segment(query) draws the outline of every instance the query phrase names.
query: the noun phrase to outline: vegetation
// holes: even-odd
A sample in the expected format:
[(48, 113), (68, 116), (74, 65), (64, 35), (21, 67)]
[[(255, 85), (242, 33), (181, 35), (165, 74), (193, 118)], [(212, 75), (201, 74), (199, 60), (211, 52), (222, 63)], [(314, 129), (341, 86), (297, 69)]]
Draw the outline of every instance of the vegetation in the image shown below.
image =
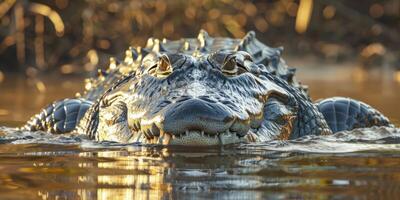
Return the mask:
[[(383, 61), (394, 67), (399, 65), (399, 52), (394, 44), (399, 44), (400, 0), (386, 0), (382, 1), (364, 0), (362, 4), (358, 1), (334, 0), (284, 0), (280, 1), (212, 0), (155, 0), (145, 1), (89, 0), (84, 1), (58, 0), (47, 1), (39, 0), (3, 0), (0, 4), (0, 71), (18, 71), (31, 75), (38, 72), (59, 70), (66, 74), (93, 70), (96, 65), (106, 63), (109, 55), (118, 55), (130, 45), (136, 46), (143, 45), (149, 36), (154, 36), (159, 38), (178, 39), (182, 37), (193, 37), (201, 28), (207, 30), (210, 34), (219, 36), (242, 37), (249, 30), (256, 30), (260, 39), (274, 46), (284, 45), (289, 54), (311, 54), (319, 58), (337, 60), (359, 58), (365, 63), (374, 63), (380, 66)], [(4, 75), (0, 72), (0, 79)]]

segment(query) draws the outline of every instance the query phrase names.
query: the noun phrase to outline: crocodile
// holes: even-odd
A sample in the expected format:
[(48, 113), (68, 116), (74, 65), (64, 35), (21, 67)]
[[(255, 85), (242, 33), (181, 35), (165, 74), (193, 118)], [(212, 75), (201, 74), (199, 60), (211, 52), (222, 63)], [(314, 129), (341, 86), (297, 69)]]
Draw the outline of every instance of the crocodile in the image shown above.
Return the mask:
[(30, 119), (22, 129), (32, 131), (47, 131), (55, 134), (66, 133), (84, 134), (97, 141), (111, 141), (123, 143), (133, 143), (171, 145), (185, 145), (202, 146), (295, 139), (307, 135), (327, 135), (342, 131), (375, 126), (393, 126), (386, 116), (365, 103), (350, 98), (334, 97), (314, 102), (309, 98), (307, 87), (296, 80), (294, 68), (288, 66), (281, 56), (283, 47), (272, 48), (258, 40), (253, 31), (248, 32), (244, 38), (240, 39), (220, 37), (212, 37), (202, 29), (196, 38), (186, 38), (179, 40), (173, 40), (149, 38), (145, 47), (130, 48), (125, 51), (125, 57), (121, 60), (111, 57), (109, 66), (98, 70), (98, 76), (85, 80), (85, 91), (73, 98), (63, 99), (52, 103)]

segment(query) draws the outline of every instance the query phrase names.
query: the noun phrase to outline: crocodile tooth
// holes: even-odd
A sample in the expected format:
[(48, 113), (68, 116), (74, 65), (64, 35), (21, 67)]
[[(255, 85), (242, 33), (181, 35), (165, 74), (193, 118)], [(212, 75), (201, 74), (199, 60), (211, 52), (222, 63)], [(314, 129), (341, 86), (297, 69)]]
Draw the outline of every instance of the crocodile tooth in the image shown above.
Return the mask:
[[(162, 138), (162, 144), (166, 145), (170, 143), (171, 137), (171, 135), (167, 133), (164, 133), (164, 136)], [(173, 134), (172, 137), (174, 139), (175, 139)]]
[(134, 120), (132, 124), (133, 128), (135, 131), (139, 131), (141, 129), (141, 125), (139, 120)]
[(159, 140), (159, 138), (157, 137), (153, 137), (152, 139), (152, 143), (155, 144), (157, 144)]
[(187, 129), (185, 132), (186, 137), (187, 136), (189, 135), (189, 131)]
[(167, 39), (165, 38), (163, 38), (162, 41), (162, 43), (167, 43)]
[(201, 134), (203, 137), (204, 135), (204, 131), (202, 129)]

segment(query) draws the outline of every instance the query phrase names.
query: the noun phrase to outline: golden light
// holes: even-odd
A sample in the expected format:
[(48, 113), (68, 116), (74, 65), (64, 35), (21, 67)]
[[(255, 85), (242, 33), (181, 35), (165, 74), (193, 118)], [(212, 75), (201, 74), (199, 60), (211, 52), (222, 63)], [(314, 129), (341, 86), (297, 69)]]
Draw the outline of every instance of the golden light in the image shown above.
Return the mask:
[(0, 84), (4, 79), (4, 75), (2, 71), (0, 71)]
[(377, 3), (372, 5), (371, 4), (369, 11), (370, 15), (375, 18), (379, 18), (379, 17), (383, 16), (384, 12), (384, 8), (381, 4)]
[(196, 16), (196, 9), (193, 7), (188, 7), (185, 11), (185, 16), (189, 19), (194, 19)]
[(109, 49), (111, 45), (110, 41), (109, 41), (105, 39), (100, 39), (102, 40), (99, 40), (96, 42), (97, 46), (98, 47), (102, 49)]
[(208, 13), (208, 17), (212, 20), (214, 20), (218, 18), (220, 16), (221, 12), (217, 9), (211, 9)]
[(356, 82), (362, 82), (366, 80), (368, 76), (368, 72), (366, 72), (366, 70), (364, 68), (360, 67), (356, 67), (352, 72), (352, 80), (354, 80)]
[(296, 22), (295, 26), (295, 30), (299, 33), (303, 33), (307, 30), (311, 17), (313, 5), (313, 0), (301, 0), (297, 14)]
[(330, 19), (334, 17), (336, 13), (336, 8), (334, 6), (328, 5), (330, 6), (326, 6), (323, 10), (323, 15), (326, 19)]
[(4, 115), (2, 116), (7, 115), (9, 114), (9, 111), (5, 109), (0, 109), (0, 116)]
[(0, 18), (2, 18), (3, 17), (5, 13), (7, 13), (10, 8), (15, 4), (16, 0), (7, 0), (3, 1), (0, 5)]
[(46, 92), (46, 87), (44, 83), (42, 81), (38, 80), (35, 82), (35, 85), (37, 89), (40, 93), (42, 93)]
[(115, 13), (118, 12), (118, 11), (120, 8), (118, 3), (114, 2), (110, 3), (107, 7), (109, 12)]
[(256, 28), (261, 32), (265, 32), (268, 28), (268, 24), (266, 20), (263, 18), (260, 17), (256, 19), (254, 23)]
[(373, 43), (371, 44), (370, 44), (364, 48), (362, 50), (360, 54), (362, 56), (366, 58), (367, 58), (373, 55), (384, 55), (386, 52), (386, 48), (380, 43)]
[(3, 40), (3, 44), (7, 47), (7, 46), (11, 46), (11, 45), (15, 44), (15, 38), (12, 36), (8, 36), (4, 38), (6, 39)]
[(168, 21), (169, 22), (165, 22), (162, 27), (162, 31), (164, 35), (171, 35), (174, 31), (174, 24), (172, 22)]
[(222, 15), (222, 21), (224, 24), (226, 29), (235, 37), (239, 38), (244, 36), (245, 34), (244, 30), (243, 30), (241, 25), (238, 20), (234, 16), (230, 15)]
[(234, 16), (235, 20), (239, 23), (240, 26), (245, 26), (247, 22), (247, 18), (246, 15), (242, 14), (238, 14)]
[(394, 80), (399, 83), (400, 83), (400, 71), (396, 71), (394, 74)]
[(45, 65), (45, 61), (44, 44), (44, 34), (43, 36), (44, 30), (44, 17), (40, 15), (36, 15), (35, 18), (35, 28), (36, 36), (34, 40), (35, 56), (36, 63), (38, 66), (38, 67), (43, 69)]
[(66, 65), (62, 65), (60, 69), (61, 73), (65, 74), (69, 74), (73, 72), (74, 71), (73, 66), (69, 64), (64, 64)]
[(16, 44), (17, 55), (17, 59), (20, 64), (24, 63), (25, 59), (25, 37), (24, 30), (25, 26), (24, 13), (24, 8), (21, 2), (17, 2), (14, 10), (15, 24), (16, 30), (15, 34)]
[(57, 12), (53, 10), (48, 6), (43, 4), (35, 3), (31, 3), (29, 7), (29, 10), (34, 13), (42, 15), (48, 17), (52, 23), (56, 31), (57, 36), (62, 36), (64, 33), (64, 24), (60, 16)]
[(97, 51), (93, 49), (89, 50), (87, 54), (87, 58), (89, 59), (90, 64), (95, 66), (96, 65), (98, 64), (99, 60), (99, 58), (97, 54)]
[(244, 13), (245, 11), (246, 15), (251, 16), (255, 16), (257, 13), (257, 8), (254, 4), (250, 3), (246, 3), (246, 5), (244, 7)]

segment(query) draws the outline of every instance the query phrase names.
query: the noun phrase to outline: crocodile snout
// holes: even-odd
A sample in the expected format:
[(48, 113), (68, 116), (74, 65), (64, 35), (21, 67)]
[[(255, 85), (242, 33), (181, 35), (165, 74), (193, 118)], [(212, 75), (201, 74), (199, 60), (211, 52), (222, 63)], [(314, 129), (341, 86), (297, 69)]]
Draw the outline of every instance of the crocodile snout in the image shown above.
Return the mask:
[(175, 135), (179, 135), (188, 131), (201, 131), (209, 135), (215, 135), (227, 131), (232, 125), (234, 121), (234, 118), (230, 112), (224, 108), (223, 104), (214, 103), (200, 99), (191, 99), (171, 105), (168, 109), (164, 114), (164, 120), (160, 128), (165, 132)]

